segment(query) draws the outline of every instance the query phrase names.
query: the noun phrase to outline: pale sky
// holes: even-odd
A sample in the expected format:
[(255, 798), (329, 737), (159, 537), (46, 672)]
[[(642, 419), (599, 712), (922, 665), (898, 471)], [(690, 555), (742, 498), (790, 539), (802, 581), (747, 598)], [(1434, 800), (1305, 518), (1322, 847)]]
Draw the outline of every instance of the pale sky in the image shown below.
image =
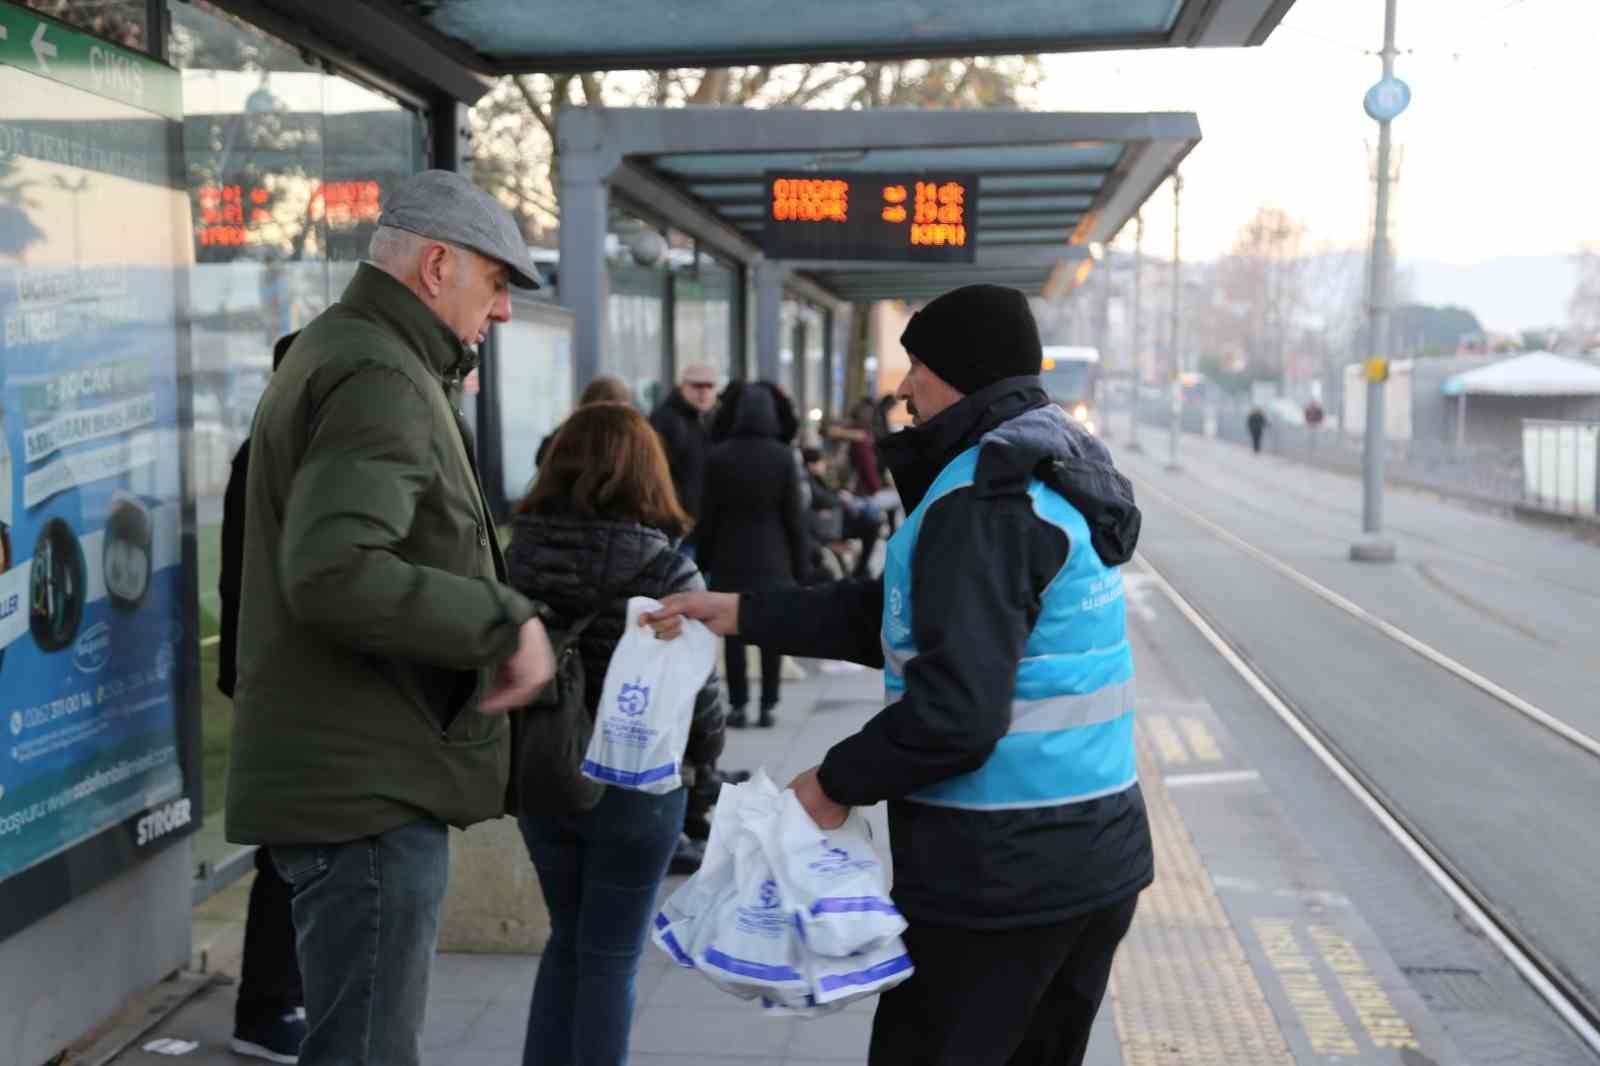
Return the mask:
[[(1401, 257), (1467, 263), (1502, 255), (1570, 254), (1583, 241), (1600, 241), (1600, 144), (1594, 107), (1600, 99), (1600, 3), (1595, 0), (1398, 0), (1396, 74), (1413, 89), (1412, 105), (1393, 125), (1394, 144), (1404, 147), (1400, 183), (1392, 206)], [(1362, 96), (1381, 75), (1383, 0), (1298, 0), (1265, 45), (1252, 49), (1155, 51), (1050, 56), (1037, 106), (1050, 110), (1196, 111), (1203, 139), (1184, 165), (1183, 250), (1185, 258), (1210, 258), (1224, 252), (1258, 205), (1272, 203), (1309, 224), (1313, 245), (1363, 246), (1371, 223), (1368, 147), (1376, 151), (1377, 127), (1362, 111)], [(1171, 248), (1171, 195), (1165, 188), (1145, 211), (1147, 250), (1166, 256)]]

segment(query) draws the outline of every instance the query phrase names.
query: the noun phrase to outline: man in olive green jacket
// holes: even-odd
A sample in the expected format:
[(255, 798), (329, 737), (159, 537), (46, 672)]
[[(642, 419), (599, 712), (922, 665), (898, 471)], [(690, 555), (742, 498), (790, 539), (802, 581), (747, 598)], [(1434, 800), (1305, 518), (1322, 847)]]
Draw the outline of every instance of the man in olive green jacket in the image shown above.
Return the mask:
[(309, 1029), (299, 1059), (308, 1066), (411, 1066), (419, 1061), (419, 1037), (448, 866), (447, 825), (463, 826), (502, 814), (511, 752), (505, 710), (525, 704), (553, 672), (550, 647), (532, 604), (504, 584), (505, 566), (476, 472), (472, 445), (448, 392), (473, 366), (490, 322), (510, 319), (508, 284), (537, 287), (536, 270), (509, 212), (458, 175), (430, 170), (396, 188), (385, 208), (369, 254), (340, 300), (303, 330), (273, 377), (255, 416), (247, 487), (235, 726), (226, 815), (229, 840), (268, 845), (277, 868), (291, 886)]

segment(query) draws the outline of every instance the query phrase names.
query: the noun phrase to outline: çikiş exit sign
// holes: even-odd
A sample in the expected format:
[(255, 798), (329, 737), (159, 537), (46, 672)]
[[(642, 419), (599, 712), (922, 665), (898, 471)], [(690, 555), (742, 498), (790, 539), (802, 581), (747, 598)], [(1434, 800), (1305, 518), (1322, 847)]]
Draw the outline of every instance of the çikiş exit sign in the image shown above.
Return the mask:
[(974, 174), (881, 172), (828, 174), (772, 171), (765, 176), (763, 252), (775, 259), (880, 260), (914, 263), (974, 262), (976, 245), (977, 180)]

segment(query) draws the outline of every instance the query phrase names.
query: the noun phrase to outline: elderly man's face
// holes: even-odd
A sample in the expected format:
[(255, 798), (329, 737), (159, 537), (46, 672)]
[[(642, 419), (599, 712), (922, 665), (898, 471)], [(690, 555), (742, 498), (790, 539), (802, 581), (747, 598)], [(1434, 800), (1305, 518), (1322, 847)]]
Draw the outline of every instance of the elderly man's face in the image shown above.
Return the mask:
[(509, 285), (510, 271), (506, 265), (464, 248), (446, 246), (449, 254), (441, 269), (444, 284), (440, 286), (435, 311), (462, 343), (470, 346), (482, 344), (487, 336), (491, 322), (505, 322), (511, 319)]
[(687, 402), (702, 414), (711, 410), (716, 401), (716, 381), (711, 375), (691, 372), (679, 385), (680, 393)]
[(915, 424), (920, 426), (946, 409), (963, 399), (964, 395), (946, 382), (913, 356), (910, 360), (910, 369), (896, 391), (896, 397), (905, 402)]

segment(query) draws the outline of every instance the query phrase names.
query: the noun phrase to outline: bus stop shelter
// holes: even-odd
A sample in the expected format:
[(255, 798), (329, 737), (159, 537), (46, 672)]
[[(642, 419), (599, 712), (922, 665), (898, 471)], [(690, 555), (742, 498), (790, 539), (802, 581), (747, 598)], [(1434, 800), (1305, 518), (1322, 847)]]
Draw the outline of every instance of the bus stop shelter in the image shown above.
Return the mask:
[[(785, 109), (678, 108), (674, 109), (569, 109), (561, 115), (560, 300), (576, 314), (575, 365), (578, 382), (590, 380), (604, 364), (606, 293), (605, 229), (612, 196), (643, 205), (707, 246), (754, 269), (757, 376), (775, 378), (779, 359), (779, 311), (784, 285), (804, 284), (836, 304), (892, 298), (923, 300), (960, 285), (982, 282), (1008, 285), (1036, 295), (1062, 288), (1093, 246), (1110, 240), (1200, 140), (1198, 119), (1189, 113), (1109, 114), (887, 109), (849, 112)], [(827, 175), (964, 173), (977, 181), (970, 209), (976, 246), (967, 262), (783, 259), (765, 255), (761, 241), (769, 210), (767, 177), (774, 172)]]

